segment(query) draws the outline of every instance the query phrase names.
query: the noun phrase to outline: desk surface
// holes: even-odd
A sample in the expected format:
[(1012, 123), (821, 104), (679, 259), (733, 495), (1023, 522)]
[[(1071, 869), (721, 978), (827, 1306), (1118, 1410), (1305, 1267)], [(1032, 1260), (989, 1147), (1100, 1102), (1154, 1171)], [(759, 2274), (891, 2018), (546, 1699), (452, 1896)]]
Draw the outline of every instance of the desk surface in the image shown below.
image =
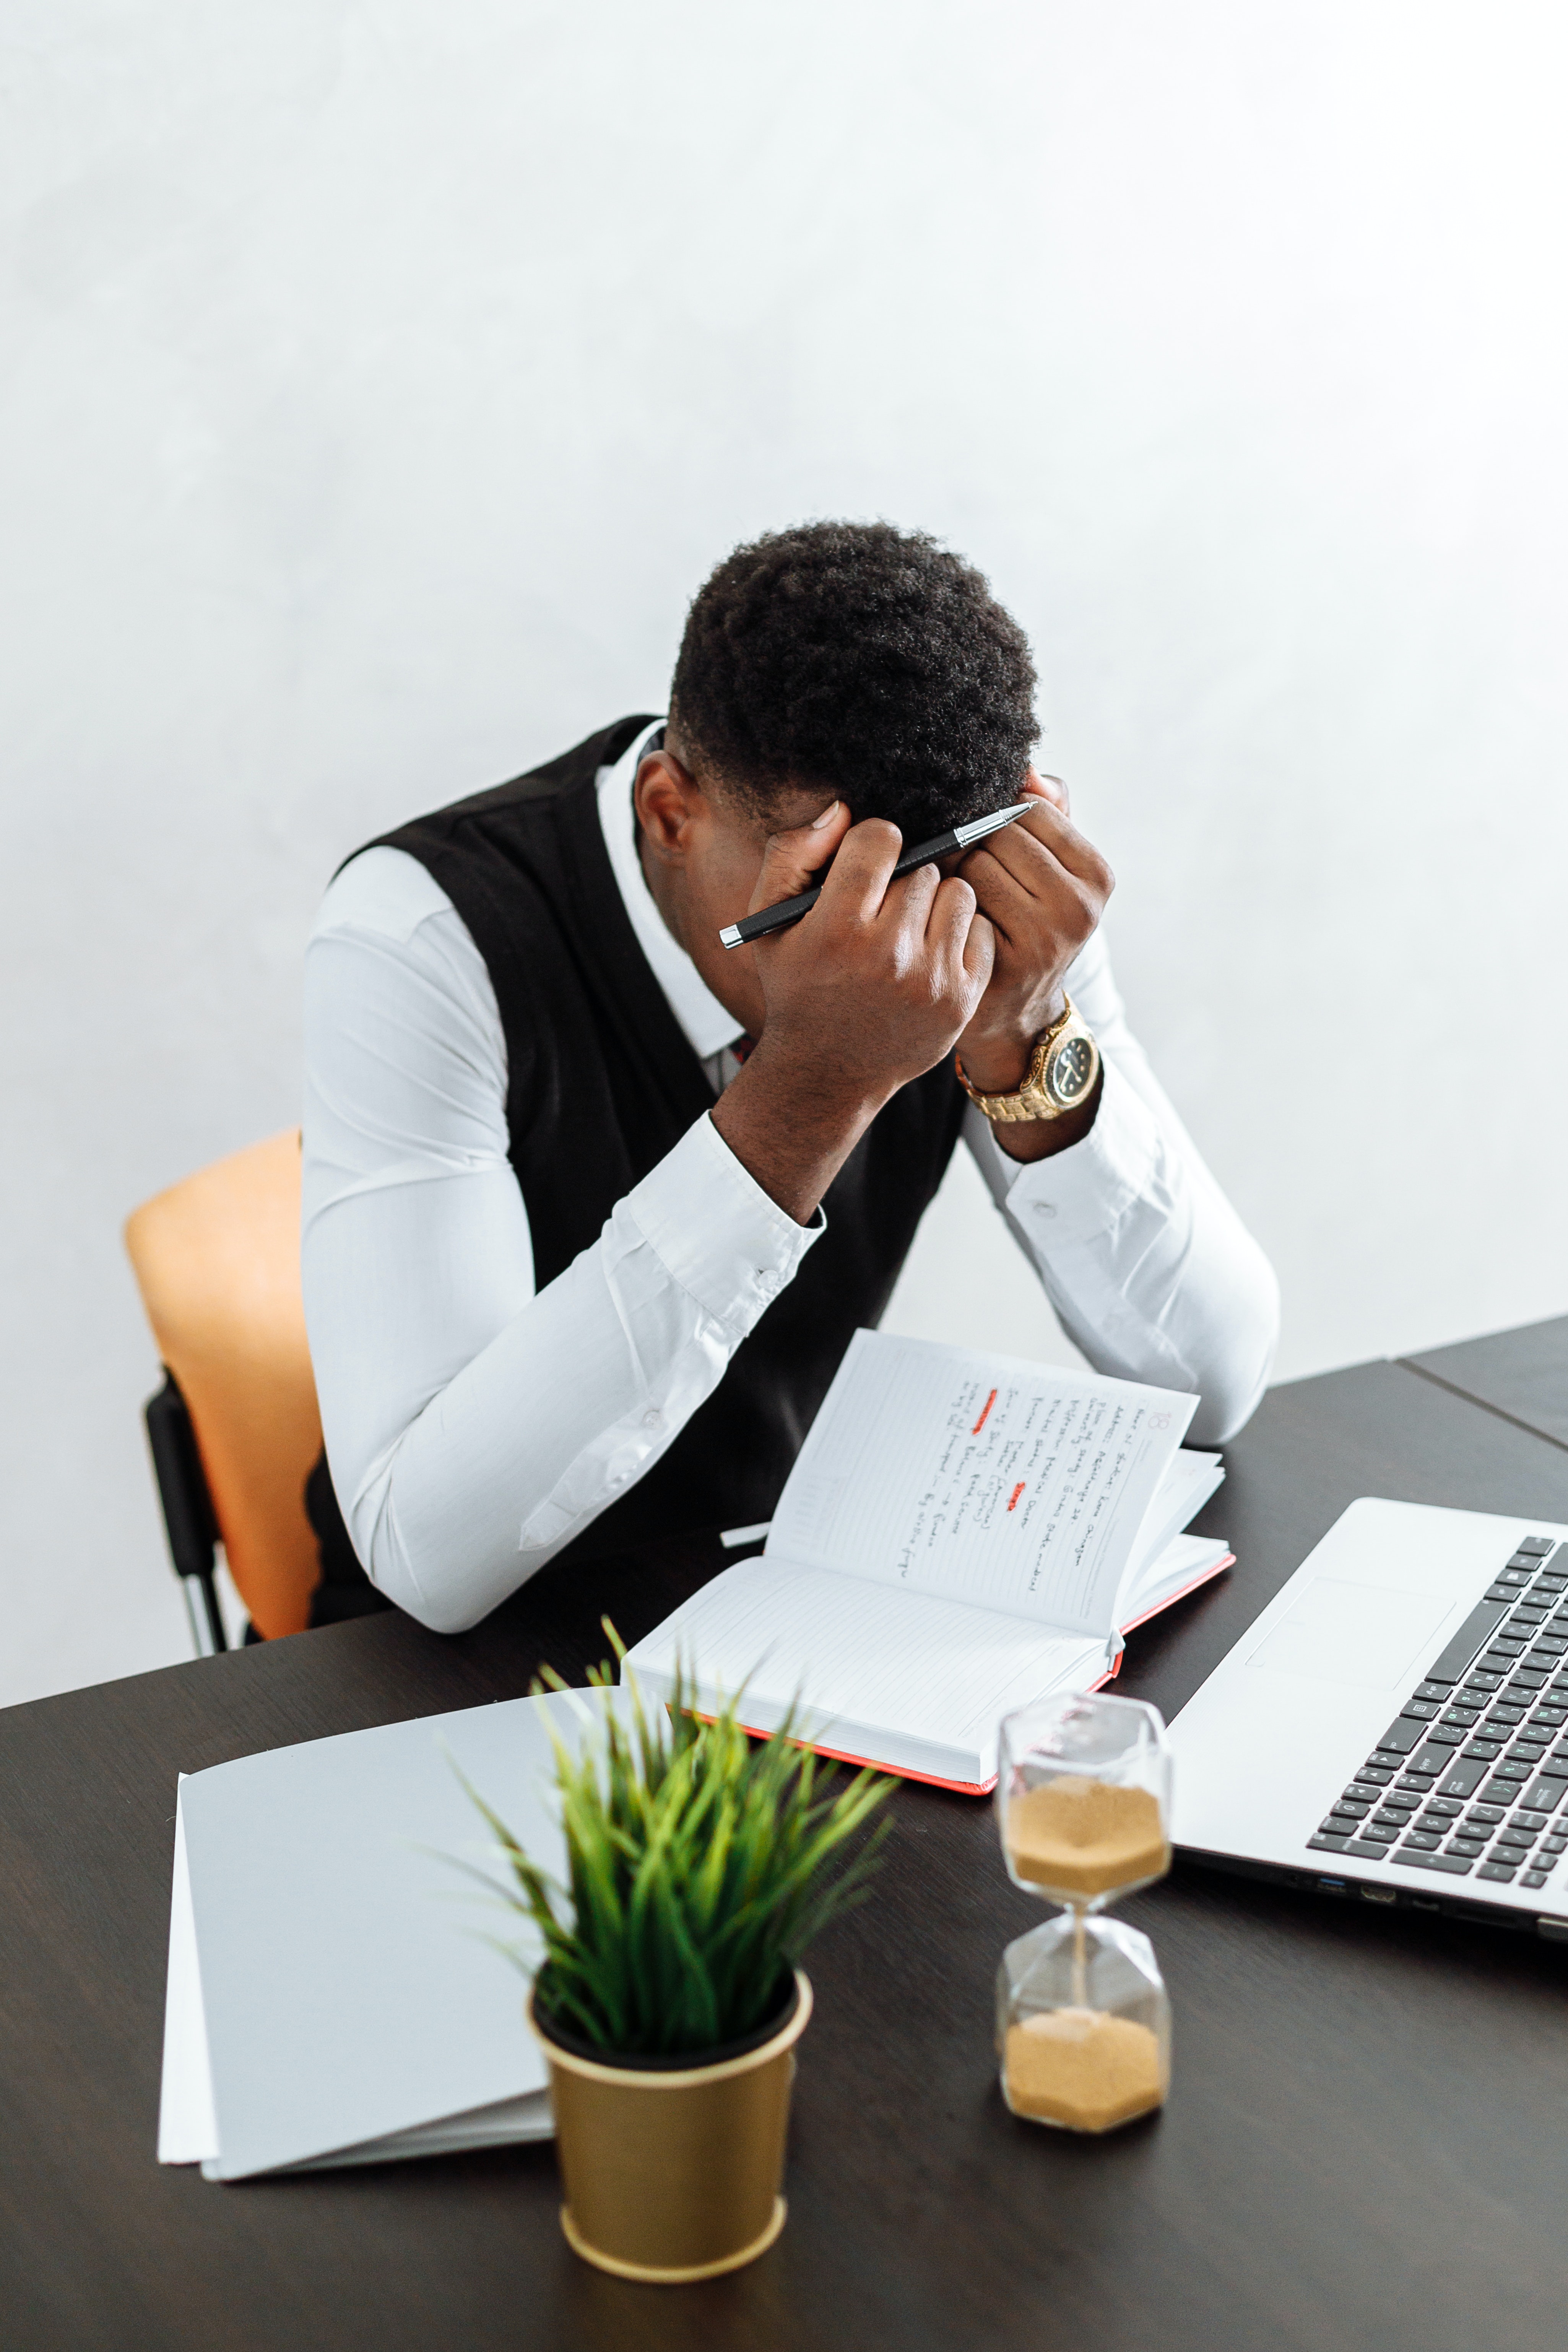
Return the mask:
[(1499, 1414), (1568, 1449), (1568, 1316), (1453, 1345), (1404, 1360), (1410, 1368), (1449, 1387)]
[[(268, 1746), (518, 1693), (543, 1656), (571, 1675), (597, 1652), (593, 1612), (546, 1576), (473, 1634), (446, 1642), (389, 1615), (0, 1713), (0, 2340), (9, 2352), (332, 2349), (710, 2352), (1040, 2352), (1047, 2346), (1235, 2352), (1513, 2352), (1562, 2341), (1568, 2264), (1563, 2231), (1564, 1953), (1527, 1937), (1300, 1896), (1184, 1867), (1126, 1907), (1157, 1942), (1175, 2008), (1173, 2095), (1163, 2117), (1084, 2143), (1010, 2119), (994, 2087), (990, 2001), (1000, 1948), (1042, 1915), (1003, 1877), (988, 1806), (906, 1785), (875, 1900), (828, 1932), (809, 1958), (819, 2002), (799, 2069), (784, 2239), (751, 2270), (697, 2288), (636, 2288), (576, 2263), (559, 2237), (552, 2152), (542, 2147), (224, 2189), (153, 2162), (175, 1774)], [(1274, 1391), (1229, 1454), (1229, 1480), (1200, 1522), (1232, 1538), (1234, 1574), (1133, 1637), (1121, 1686), (1175, 1710), (1349, 1501), (1363, 1492), (1568, 1519), (1565, 1452), (1412, 1370), (1383, 1363)], [(631, 1637), (718, 1564), (695, 1544), (616, 1568), (605, 1596)]]

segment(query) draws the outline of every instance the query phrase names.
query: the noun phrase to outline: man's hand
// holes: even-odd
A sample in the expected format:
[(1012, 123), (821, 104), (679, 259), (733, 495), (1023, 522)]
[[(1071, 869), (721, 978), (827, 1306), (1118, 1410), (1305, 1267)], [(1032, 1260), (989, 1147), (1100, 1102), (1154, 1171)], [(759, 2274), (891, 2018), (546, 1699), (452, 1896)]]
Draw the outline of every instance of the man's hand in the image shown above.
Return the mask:
[[(1062, 1014), (1065, 974), (1095, 930), (1115, 883), (1110, 866), (1068, 819), (1066, 790), (1057, 779), (1043, 779), (1031, 769), (1023, 793), (1038, 801), (1037, 810), (977, 845), (962, 861), (958, 873), (973, 886), (980, 910), (994, 927), (995, 951), (991, 981), (958, 1045), (965, 1074), (983, 1093), (1009, 1093), (1022, 1084), (1036, 1038)], [(1096, 1098), (1057, 1120), (999, 1125), (992, 1130), (1011, 1157), (1031, 1160), (1078, 1140), (1092, 1123)]]
[(713, 1119), (727, 1142), (769, 1194), (802, 1223), (810, 1219), (829, 1182), (873, 1117), (900, 1087), (943, 1060), (966, 1029), (991, 978), (994, 943), (968, 882), (927, 866), (889, 886), (889, 877), (902, 845), (897, 827), (875, 819), (851, 828), (847, 808), (838, 803), (815, 824), (771, 839), (751, 905), (753, 911), (798, 893), (833, 859), (818, 904), (800, 923), (750, 948), (766, 1007), (762, 1036), (740, 1076), (716, 1106)]

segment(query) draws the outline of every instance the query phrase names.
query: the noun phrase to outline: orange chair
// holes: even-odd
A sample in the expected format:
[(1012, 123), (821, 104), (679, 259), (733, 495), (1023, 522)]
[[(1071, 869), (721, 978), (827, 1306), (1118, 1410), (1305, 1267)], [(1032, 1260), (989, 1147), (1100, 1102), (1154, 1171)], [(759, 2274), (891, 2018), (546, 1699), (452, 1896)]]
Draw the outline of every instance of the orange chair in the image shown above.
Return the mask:
[(163, 1389), (146, 1407), (147, 1424), (173, 1559), (184, 1580), (198, 1652), (227, 1647), (213, 1583), (216, 1543), (221, 1541), (233, 1580), (258, 1633), (269, 1640), (305, 1629), (320, 1570), (317, 1541), (305, 1513), (304, 1484), (321, 1450), (321, 1427), (305, 1328), (300, 1272), (300, 1159), (299, 1132), (290, 1129), (205, 1168), (147, 1202), (126, 1221), (125, 1243), (167, 1376)]

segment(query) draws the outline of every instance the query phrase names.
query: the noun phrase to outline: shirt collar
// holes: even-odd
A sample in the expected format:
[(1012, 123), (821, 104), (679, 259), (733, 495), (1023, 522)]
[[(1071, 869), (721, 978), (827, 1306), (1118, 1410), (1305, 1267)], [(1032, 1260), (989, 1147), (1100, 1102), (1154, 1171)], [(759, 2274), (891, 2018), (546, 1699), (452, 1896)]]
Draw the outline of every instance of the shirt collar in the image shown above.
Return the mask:
[(662, 735), (662, 719), (637, 740), (616, 764), (600, 770), (596, 780), (598, 813), (611, 865), (637, 941), (697, 1058), (706, 1061), (737, 1038), (740, 1025), (708, 988), (693, 961), (668, 930), (647, 886), (639, 854), (632, 788), (641, 761)]

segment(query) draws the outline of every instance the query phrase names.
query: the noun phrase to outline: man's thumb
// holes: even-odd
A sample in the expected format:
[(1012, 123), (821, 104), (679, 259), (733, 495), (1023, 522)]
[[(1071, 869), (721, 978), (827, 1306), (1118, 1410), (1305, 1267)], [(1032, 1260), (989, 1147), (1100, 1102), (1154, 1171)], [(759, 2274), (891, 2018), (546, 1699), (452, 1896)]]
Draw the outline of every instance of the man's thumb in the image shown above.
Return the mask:
[(802, 893), (822, 879), (823, 873), (850, 826), (850, 811), (841, 799), (834, 801), (812, 824), (771, 835), (766, 844), (762, 866), (749, 911), (755, 911)]

